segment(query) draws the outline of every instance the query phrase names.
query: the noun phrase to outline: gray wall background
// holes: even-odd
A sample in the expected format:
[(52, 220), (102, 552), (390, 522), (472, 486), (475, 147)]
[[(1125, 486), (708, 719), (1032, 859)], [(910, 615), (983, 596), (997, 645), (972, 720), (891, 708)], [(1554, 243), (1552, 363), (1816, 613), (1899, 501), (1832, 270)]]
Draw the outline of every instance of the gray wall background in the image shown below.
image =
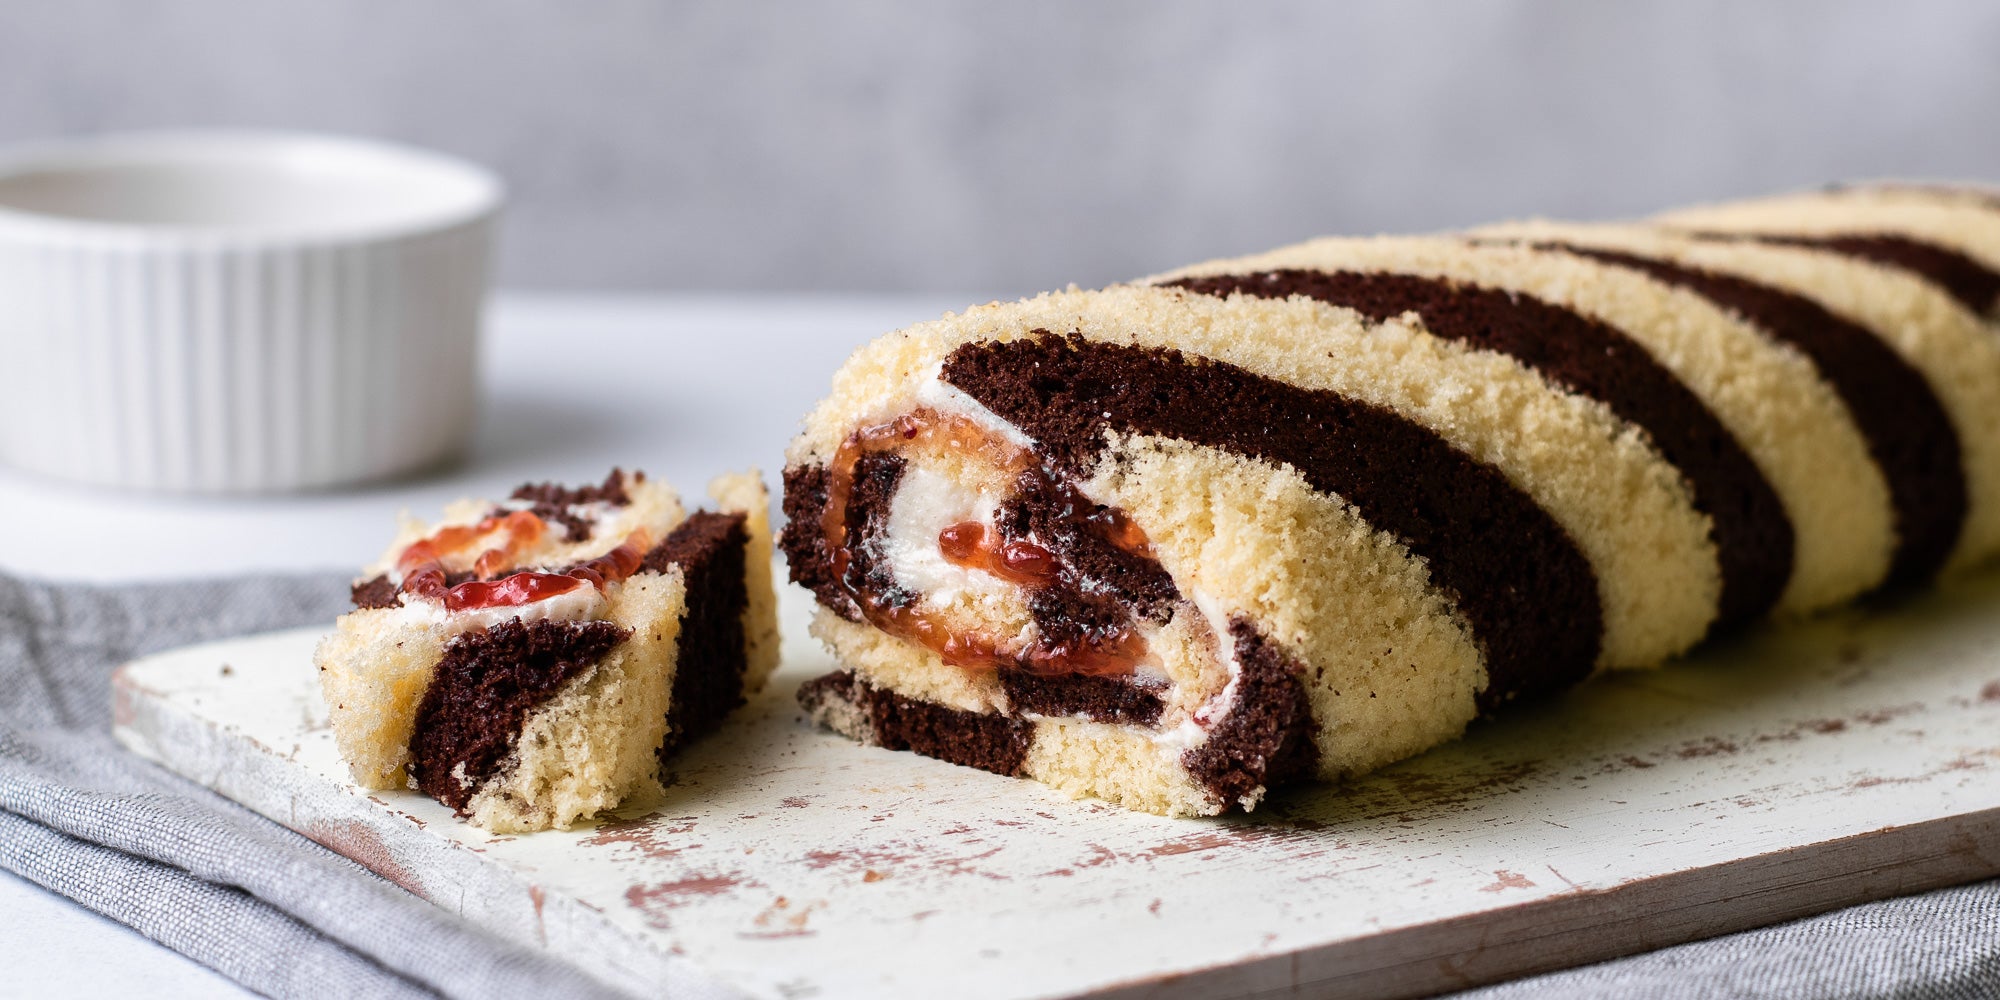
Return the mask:
[(7, 0), (0, 8), (0, 141), (106, 130), (190, 126), (284, 127), (371, 134), (438, 148), (494, 165), (512, 188), (500, 280), (514, 287), (623, 289), (940, 290), (1017, 294), (1074, 281), (1090, 285), (1323, 233), (1423, 230), (1530, 213), (1602, 218), (1696, 200), (1879, 175), (2000, 179), (2000, 4), (1989, 2), (1353, 2), (1013, 2), (691, 3), (639, 0), (561, 3), (524, 0)]

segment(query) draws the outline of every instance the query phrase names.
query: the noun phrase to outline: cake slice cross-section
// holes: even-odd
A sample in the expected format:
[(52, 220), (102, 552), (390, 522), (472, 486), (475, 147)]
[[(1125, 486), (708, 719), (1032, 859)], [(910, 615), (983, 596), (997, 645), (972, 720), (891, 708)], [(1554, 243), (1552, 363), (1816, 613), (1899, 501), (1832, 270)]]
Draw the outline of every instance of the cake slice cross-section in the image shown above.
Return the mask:
[(616, 469), (602, 483), (581, 488), (528, 483), (500, 502), (460, 501), (435, 526), (408, 519), (386, 553), (352, 587), (355, 610), (342, 617), (315, 656), (336, 742), (355, 782), (369, 789), (415, 787), (481, 827), (498, 832), (566, 828), (656, 789), (660, 765), (675, 749), (719, 726), (727, 714), (762, 687), (778, 658), (767, 494), (755, 473), (720, 477), (710, 487), (714, 508), (687, 513), (668, 485)]

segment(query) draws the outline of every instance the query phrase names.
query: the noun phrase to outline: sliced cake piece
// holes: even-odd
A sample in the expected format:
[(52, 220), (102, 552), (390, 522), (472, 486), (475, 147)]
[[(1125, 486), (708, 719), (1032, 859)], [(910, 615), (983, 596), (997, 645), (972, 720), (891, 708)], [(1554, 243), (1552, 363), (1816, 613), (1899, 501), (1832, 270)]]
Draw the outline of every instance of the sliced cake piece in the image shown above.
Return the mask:
[(356, 783), (371, 789), (415, 787), (487, 829), (506, 832), (568, 827), (655, 787), (659, 763), (673, 748), (712, 729), (763, 682), (777, 663), (777, 638), (767, 494), (755, 473), (721, 477), (710, 488), (717, 509), (688, 514), (665, 483), (615, 470), (601, 484), (577, 488), (529, 483), (500, 503), (461, 501), (436, 526), (406, 519), (395, 542), (352, 588), (355, 608), (318, 647), (316, 659), (336, 741)]

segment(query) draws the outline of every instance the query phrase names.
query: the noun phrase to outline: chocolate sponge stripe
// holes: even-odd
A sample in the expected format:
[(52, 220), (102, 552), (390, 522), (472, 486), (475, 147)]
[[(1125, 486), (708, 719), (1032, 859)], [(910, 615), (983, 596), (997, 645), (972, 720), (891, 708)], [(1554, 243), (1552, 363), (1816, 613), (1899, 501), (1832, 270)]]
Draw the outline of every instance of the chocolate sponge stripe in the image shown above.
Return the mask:
[(1738, 441), (1708, 407), (1642, 346), (1612, 326), (1530, 296), (1418, 275), (1287, 270), (1181, 279), (1168, 284), (1215, 297), (1242, 294), (1275, 299), (1299, 296), (1356, 311), (1377, 322), (1415, 311), (1430, 334), (1475, 349), (1505, 355), (1567, 390), (1602, 403), (1619, 418), (1646, 431), (1661, 455), (1686, 477), (1696, 508), (1710, 518), (1722, 584), (1715, 625), (1720, 628), (1758, 618), (1776, 604), (1790, 579), (1794, 555), (1794, 529), (1775, 490)]
[(875, 686), (850, 671), (838, 671), (804, 683), (796, 694), (799, 704), (809, 712), (816, 712), (830, 704), (841, 706), (865, 719), (869, 732), (849, 735), (863, 736), (888, 750), (909, 750), (925, 756), (1002, 775), (1019, 775), (1032, 741), (1035, 724), (998, 715), (975, 713), (910, 698)]
[(793, 465), (784, 470), (782, 508), (787, 522), (778, 535), (777, 545), (784, 555), (790, 581), (812, 592), (820, 606), (830, 609), (843, 618), (858, 623), (864, 620), (860, 608), (833, 573), (830, 548), (820, 528), (821, 518), (829, 501), (829, 470), (824, 464)]
[(1939, 287), (1976, 313), (1987, 315), (2000, 308), (2000, 273), (1967, 255), (1947, 247), (1899, 234), (1850, 234), (1819, 236), (1765, 234), (1752, 237), (1761, 242), (1825, 250), (1912, 273)]
[(1106, 430), (1168, 437), (1298, 469), (1314, 489), (1341, 498), (1428, 562), (1432, 581), (1454, 601), (1483, 648), (1489, 678), (1480, 706), (1559, 688), (1589, 675), (1600, 649), (1602, 626), (1597, 584), (1589, 563), (1558, 523), (1496, 470), (1456, 451), (1436, 435), (1388, 410), (1262, 376), (1233, 365), (1169, 350), (1102, 343), (1044, 333), (1008, 343), (966, 343), (946, 357), (943, 378), (1039, 441), (1045, 454), (1066, 472), (1083, 474), (1106, 446)]
[(893, 452), (870, 452), (858, 457), (845, 509), (849, 562), (844, 578), (833, 573), (833, 552), (819, 526), (829, 499), (829, 470), (823, 465), (794, 466), (785, 470), (783, 507), (788, 521), (778, 537), (778, 546), (785, 554), (790, 580), (811, 590), (820, 605), (857, 624), (866, 620), (853, 594), (869, 592), (894, 603), (914, 598), (900, 587), (889, 564), (882, 559), (891, 503), (908, 461)]
[(350, 588), (350, 600), (355, 608), (364, 610), (394, 608), (400, 605), (400, 589), (398, 584), (384, 575), (379, 575), (369, 580), (352, 584)]
[(465, 633), (448, 643), (416, 711), (408, 770), (420, 789), (462, 814), (480, 784), (497, 773), (514, 747), (528, 714), (556, 695), (564, 685), (593, 666), (629, 637), (631, 632), (611, 622), (522, 621), (518, 616), (485, 630)]
[(668, 736), (658, 751), (662, 759), (687, 741), (715, 730), (730, 711), (744, 703), (743, 683), (746, 666), (743, 613), (749, 604), (745, 576), (748, 537), (745, 514), (698, 511), (682, 522), (648, 554), (641, 568), (659, 572), (676, 567), (682, 570), (686, 599), (676, 650), (676, 663), (668, 717)]
[(1166, 707), (1159, 694), (1138, 686), (1131, 678), (1075, 674), (1061, 675), (1041, 674), (1018, 670), (999, 671), (999, 680), (1013, 714), (1032, 713), (1050, 717), (1079, 716), (1106, 723), (1154, 726)]
[(1616, 251), (1564, 247), (1572, 252), (1640, 271), (1669, 284), (1688, 289), (1737, 314), (1768, 335), (1805, 353), (1848, 409), (1889, 486), (1898, 541), (1884, 588), (1899, 589), (1928, 581), (1944, 566), (1962, 531), (1968, 510), (1968, 490), (1957, 431), (1937, 395), (1924, 376), (1870, 330), (1837, 316), (1812, 299), (1737, 276)]
[(1260, 788), (1275, 788), (1293, 779), (1309, 776), (1316, 770), (1317, 758), (1310, 701), (1302, 679), (1303, 667), (1262, 635), (1251, 622), (1237, 617), (1229, 625), (1239, 671), (1237, 696), (1228, 714), (1204, 742), (1183, 752), (1182, 764), (1220, 802), (1235, 804)]
[(914, 602), (917, 596), (902, 587), (888, 558), (889, 522), (894, 497), (908, 468), (908, 460), (895, 452), (868, 452), (857, 458), (845, 514), (848, 560), (846, 575), (841, 583), (853, 593), (867, 595), (894, 607)]

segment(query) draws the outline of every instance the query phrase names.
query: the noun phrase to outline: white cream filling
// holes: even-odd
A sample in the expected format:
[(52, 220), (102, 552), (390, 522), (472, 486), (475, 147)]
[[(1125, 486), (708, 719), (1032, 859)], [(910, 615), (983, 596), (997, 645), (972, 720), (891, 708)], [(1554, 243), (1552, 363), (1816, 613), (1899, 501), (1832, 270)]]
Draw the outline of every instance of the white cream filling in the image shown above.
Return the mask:
[[(1019, 603), (1013, 584), (985, 570), (957, 565), (945, 557), (939, 546), (939, 534), (949, 526), (970, 522), (979, 523), (990, 539), (997, 531), (994, 522), (995, 512), (1004, 498), (1004, 484), (985, 483), (975, 486), (942, 474), (919, 463), (912, 463), (903, 473), (891, 505), (886, 531), (886, 556), (898, 582), (922, 595), (926, 604), (939, 609), (968, 606), (983, 612), (987, 620), (1002, 618)], [(1034, 626), (1025, 622), (1016, 638), (1024, 644), (1032, 639)]]
[(915, 395), (920, 404), (938, 412), (961, 416), (976, 422), (985, 430), (1015, 446), (1031, 450), (1037, 442), (1013, 424), (1001, 418), (968, 394), (944, 381), (942, 377), (943, 362), (939, 360), (919, 383)]
[(601, 618), (609, 601), (598, 588), (584, 581), (578, 586), (567, 591), (524, 604), (448, 612), (442, 605), (407, 594), (403, 594), (395, 623), (397, 627), (427, 626), (438, 631), (449, 639), (468, 632), (485, 630), (516, 617), (524, 622), (549, 621), (583, 622)]

